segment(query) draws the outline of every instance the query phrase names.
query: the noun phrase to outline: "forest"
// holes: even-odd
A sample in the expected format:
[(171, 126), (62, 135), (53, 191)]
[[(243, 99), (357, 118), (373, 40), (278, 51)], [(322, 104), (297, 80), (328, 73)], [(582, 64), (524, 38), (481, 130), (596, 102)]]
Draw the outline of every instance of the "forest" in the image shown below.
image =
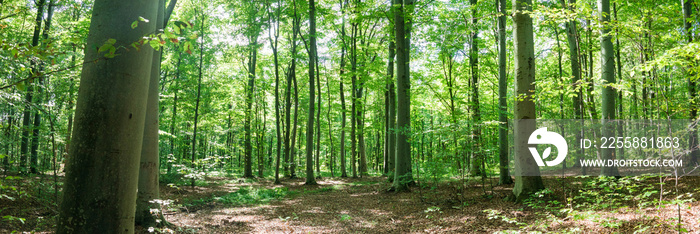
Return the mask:
[(0, 233), (700, 233), (698, 114), (700, 63), (700, 4), (692, 0), (251, 0), (0, 0)]

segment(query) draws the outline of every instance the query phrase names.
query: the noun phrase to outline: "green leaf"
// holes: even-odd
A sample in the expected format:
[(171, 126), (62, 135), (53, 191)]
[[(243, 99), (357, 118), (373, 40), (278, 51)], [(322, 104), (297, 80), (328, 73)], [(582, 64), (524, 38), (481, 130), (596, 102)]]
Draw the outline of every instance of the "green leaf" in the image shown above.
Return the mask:
[(104, 44), (98, 49), (98, 53), (105, 52), (103, 51), (108, 51), (109, 49), (115, 47), (111, 44)]
[(21, 90), (22, 91), (26, 91), (26, 87), (24, 83), (22, 82), (21, 82), (16, 85), (17, 89)]
[(138, 27), (138, 21), (134, 21), (131, 25), (131, 28), (134, 29), (137, 27)]
[(173, 27), (173, 28), (176, 34), (181, 34), (181, 31), (179, 27), (177, 26)]
[(139, 19), (140, 21), (148, 23), (149, 21), (149, 20), (140, 16), (139, 15)]
[(114, 44), (116, 43), (116, 39), (111, 38), (107, 40), (106, 43), (107, 44), (115, 45)]
[(157, 50), (158, 48), (159, 50), (160, 44), (157, 40), (156, 40), (150, 40), (149, 43), (151, 47)]

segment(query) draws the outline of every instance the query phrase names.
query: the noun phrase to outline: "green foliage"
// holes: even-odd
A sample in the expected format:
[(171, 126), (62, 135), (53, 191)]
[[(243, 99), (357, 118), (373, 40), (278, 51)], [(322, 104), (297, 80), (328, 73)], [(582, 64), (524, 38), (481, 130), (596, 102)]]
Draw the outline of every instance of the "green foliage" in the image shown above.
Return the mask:
[(487, 210), (482, 210), (482, 212), (486, 213), (488, 218), (488, 219), (499, 220), (506, 223), (510, 224), (514, 224), (519, 226), (523, 226), (527, 224), (520, 222), (519, 222), (514, 218), (507, 217), (507, 216), (502, 214), (500, 211), (492, 209), (485, 209)]
[(216, 203), (231, 206), (235, 206), (255, 204), (262, 204), (285, 197), (289, 194), (288, 188), (277, 188), (269, 189), (263, 188), (241, 187), (239, 190), (222, 196), (216, 196), (194, 200), (187, 200), (183, 202), (184, 206), (199, 206), (215, 202)]
[(543, 210), (546, 214), (550, 214), (559, 215), (564, 214), (569, 210), (564, 208), (564, 204), (558, 201), (556, 197), (554, 196), (553, 191), (548, 188), (538, 191), (533, 194), (529, 197), (524, 200), (523, 204), (533, 209), (539, 210)]
[(643, 208), (650, 206), (656, 201), (658, 196), (654, 196), (659, 192), (652, 183), (648, 183), (647, 179), (654, 178), (651, 176), (636, 176), (634, 177), (623, 177), (618, 179), (614, 177), (584, 177), (583, 188), (578, 190), (578, 194), (573, 197), (574, 208), (581, 209), (614, 209), (632, 206), (634, 207)]
[(341, 214), (340, 217), (340, 221), (348, 221), (352, 219), (352, 217), (350, 215), (346, 214)]

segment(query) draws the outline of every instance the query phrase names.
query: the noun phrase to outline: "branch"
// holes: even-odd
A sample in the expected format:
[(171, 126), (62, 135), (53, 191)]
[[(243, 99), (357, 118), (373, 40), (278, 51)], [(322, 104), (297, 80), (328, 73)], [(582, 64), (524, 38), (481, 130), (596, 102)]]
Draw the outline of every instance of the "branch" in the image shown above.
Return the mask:
[(0, 87), (0, 91), (17, 85), (23, 82), (34, 79), (35, 78), (44, 77), (51, 74), (55, 73), (72, 69), (76, 67), (78, 67), (88, 63), (91, 63), (99, 61), (101, 59), (105, 59), (103, 58), (99, 58), (94, 60), (71, 66), (63, 68), (53, 71), (38, 75), (29, 76), (28, 78), (22, 79), (13, 83)]
[(177, 0), (171, 0), (168, 5), (166, 9), (165, 15), (163, 28), (166, 28), (167, 25), (171, 16), (175, 6), (177, 2)]

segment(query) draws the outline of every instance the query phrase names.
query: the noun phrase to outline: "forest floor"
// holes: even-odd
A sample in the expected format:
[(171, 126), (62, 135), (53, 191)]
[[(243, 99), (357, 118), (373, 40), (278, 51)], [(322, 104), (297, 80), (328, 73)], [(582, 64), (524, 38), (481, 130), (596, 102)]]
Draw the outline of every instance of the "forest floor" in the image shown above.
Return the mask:
[[(280, 186), (267, 179), (243, 179), (228, 177), (210, 177), (193, 188), (185, 185), (161, 185), (161, 197), (171, 203), (163, 206), (163, 215), (171, 225), (166, 228), (155, 228), (154, 232), (199, 233), (484, 233), (525, 231), (530, 232), (588, 233), (678, 233), (677, 222), (680, 213), (683, 232), (700, 233), (700, 202), (688, 199), (700, 195), (700, 177), (683, 177), (677, 185), (678, 194), (684, 194), (681, 199), (675, 199), (676, 188), (674, 179), (665, 180), (663, 195), (660, 203), (659, 177), (653, 177), (629, 182), (592, 180), (588, 178), (544, 178), (546, 191), (519, 205), (504, 199), (512, 192), (512, 185), (496, 186), (497, 178), (445, 181), (438, 183), (424, 181), (422, 186), (414, 186), (411, 192), (403, 193), (386, 192), (390, 185), (386, 177), (346, 178), (318, 178), (318, 185), (306, 186), (303, 179), (283, 179)], [(55, 227), (56, 209), (50, 185), (45, 187), (43, 198), (32, 195), (16, 196), (13, 201), (0, 197), (0, 233), (20, 232), (48, 233)], [(51, 176), (14, 178), (13, 185), (51, 183)], [(139, 227), (136, 232), (148, 233), (148, 229)], [(24, 218), (22, 222), (7, 217)], [(618, 186), (612, 190), (605, 189)]]

